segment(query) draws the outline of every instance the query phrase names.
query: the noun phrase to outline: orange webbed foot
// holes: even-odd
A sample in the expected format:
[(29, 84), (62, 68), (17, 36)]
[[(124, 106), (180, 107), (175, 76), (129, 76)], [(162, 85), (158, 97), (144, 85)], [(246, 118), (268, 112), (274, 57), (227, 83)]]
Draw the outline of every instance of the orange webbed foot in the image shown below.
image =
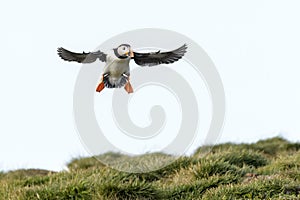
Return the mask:
[(103, 80), (103, 76), (102, 75), (101, 81), (97, 87), (96, 90), (96, 92), (101, 92), (105, 87)]
[(133, 89), (129, 80), (128, 81), (124, 87), (124, 89), (129, 93), (127, 94), (133, 93)]
[(100, 82), (102, 83), (99, 83), (98, 87), (96, 89), (97, 92), (101, 92), (105, 87), (104, 82)]

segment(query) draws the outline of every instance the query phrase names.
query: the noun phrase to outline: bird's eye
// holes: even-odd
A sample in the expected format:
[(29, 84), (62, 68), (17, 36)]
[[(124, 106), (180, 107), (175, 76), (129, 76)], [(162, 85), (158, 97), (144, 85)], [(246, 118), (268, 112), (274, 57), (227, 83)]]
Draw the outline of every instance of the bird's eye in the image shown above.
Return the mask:
[(123, 47), (123, 50), (126, 50), (126, 47)]

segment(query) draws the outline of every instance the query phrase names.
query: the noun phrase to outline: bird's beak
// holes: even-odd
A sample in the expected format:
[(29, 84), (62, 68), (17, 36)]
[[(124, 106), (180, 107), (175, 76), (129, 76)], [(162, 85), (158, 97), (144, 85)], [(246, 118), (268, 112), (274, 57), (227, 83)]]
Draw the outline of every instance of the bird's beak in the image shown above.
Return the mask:
[(129, 55), (132, 59), (134, 56), (134, 54), (132, 49), (130, 49), (130, 51), (125, 53), (126, 57), (127, 56)]
[(130, 52), (130, 57), (133, 58), (134, 56), (133, 50), (131, 48), (130, 50), (129, 54)]

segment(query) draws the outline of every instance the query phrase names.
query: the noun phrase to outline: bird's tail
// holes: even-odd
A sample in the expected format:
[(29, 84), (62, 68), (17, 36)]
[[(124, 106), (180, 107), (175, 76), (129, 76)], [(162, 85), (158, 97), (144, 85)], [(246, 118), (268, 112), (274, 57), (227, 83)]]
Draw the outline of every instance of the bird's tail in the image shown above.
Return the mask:
[(110, 88), (119, 88), (124, 86), (127, 82), (128, 81), (126, 76), (123, 76), (123, 75), (119, 77), (113, 77), (109, 75), (105, 76), (104, 74), (103, 79), (103, 80), (105, 87)]

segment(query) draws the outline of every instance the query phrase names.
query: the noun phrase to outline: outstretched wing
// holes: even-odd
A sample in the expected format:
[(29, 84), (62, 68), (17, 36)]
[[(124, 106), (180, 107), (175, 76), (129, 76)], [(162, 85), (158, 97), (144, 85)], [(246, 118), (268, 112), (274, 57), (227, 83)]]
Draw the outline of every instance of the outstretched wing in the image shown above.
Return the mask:
[(133, 58), (136, 63), (137, 64), (143, 66), (152, 66), (162, 64), (168, 64), (173, 63), (177, 61), (183, 57), (186, 52), (187, 48), (187, 46), (185, 43), (184, 45), (172, 51), (164, 52), (156, 51), (158, 52), (144, 53), (140, 53), (134, 52), (134, 56)]
[(68, 61), (74, 61), (80, 63), (90, 63), (94, 62), (98, 59), (103, 62), (106, 62), (106, 57), (107, 55), (99, 50), (100, 51), (85, 53), (86, 52), (80, 53), (75, 53), (67, 50), (61, 47), (57, 49), (58, 54), (63, 60)]

